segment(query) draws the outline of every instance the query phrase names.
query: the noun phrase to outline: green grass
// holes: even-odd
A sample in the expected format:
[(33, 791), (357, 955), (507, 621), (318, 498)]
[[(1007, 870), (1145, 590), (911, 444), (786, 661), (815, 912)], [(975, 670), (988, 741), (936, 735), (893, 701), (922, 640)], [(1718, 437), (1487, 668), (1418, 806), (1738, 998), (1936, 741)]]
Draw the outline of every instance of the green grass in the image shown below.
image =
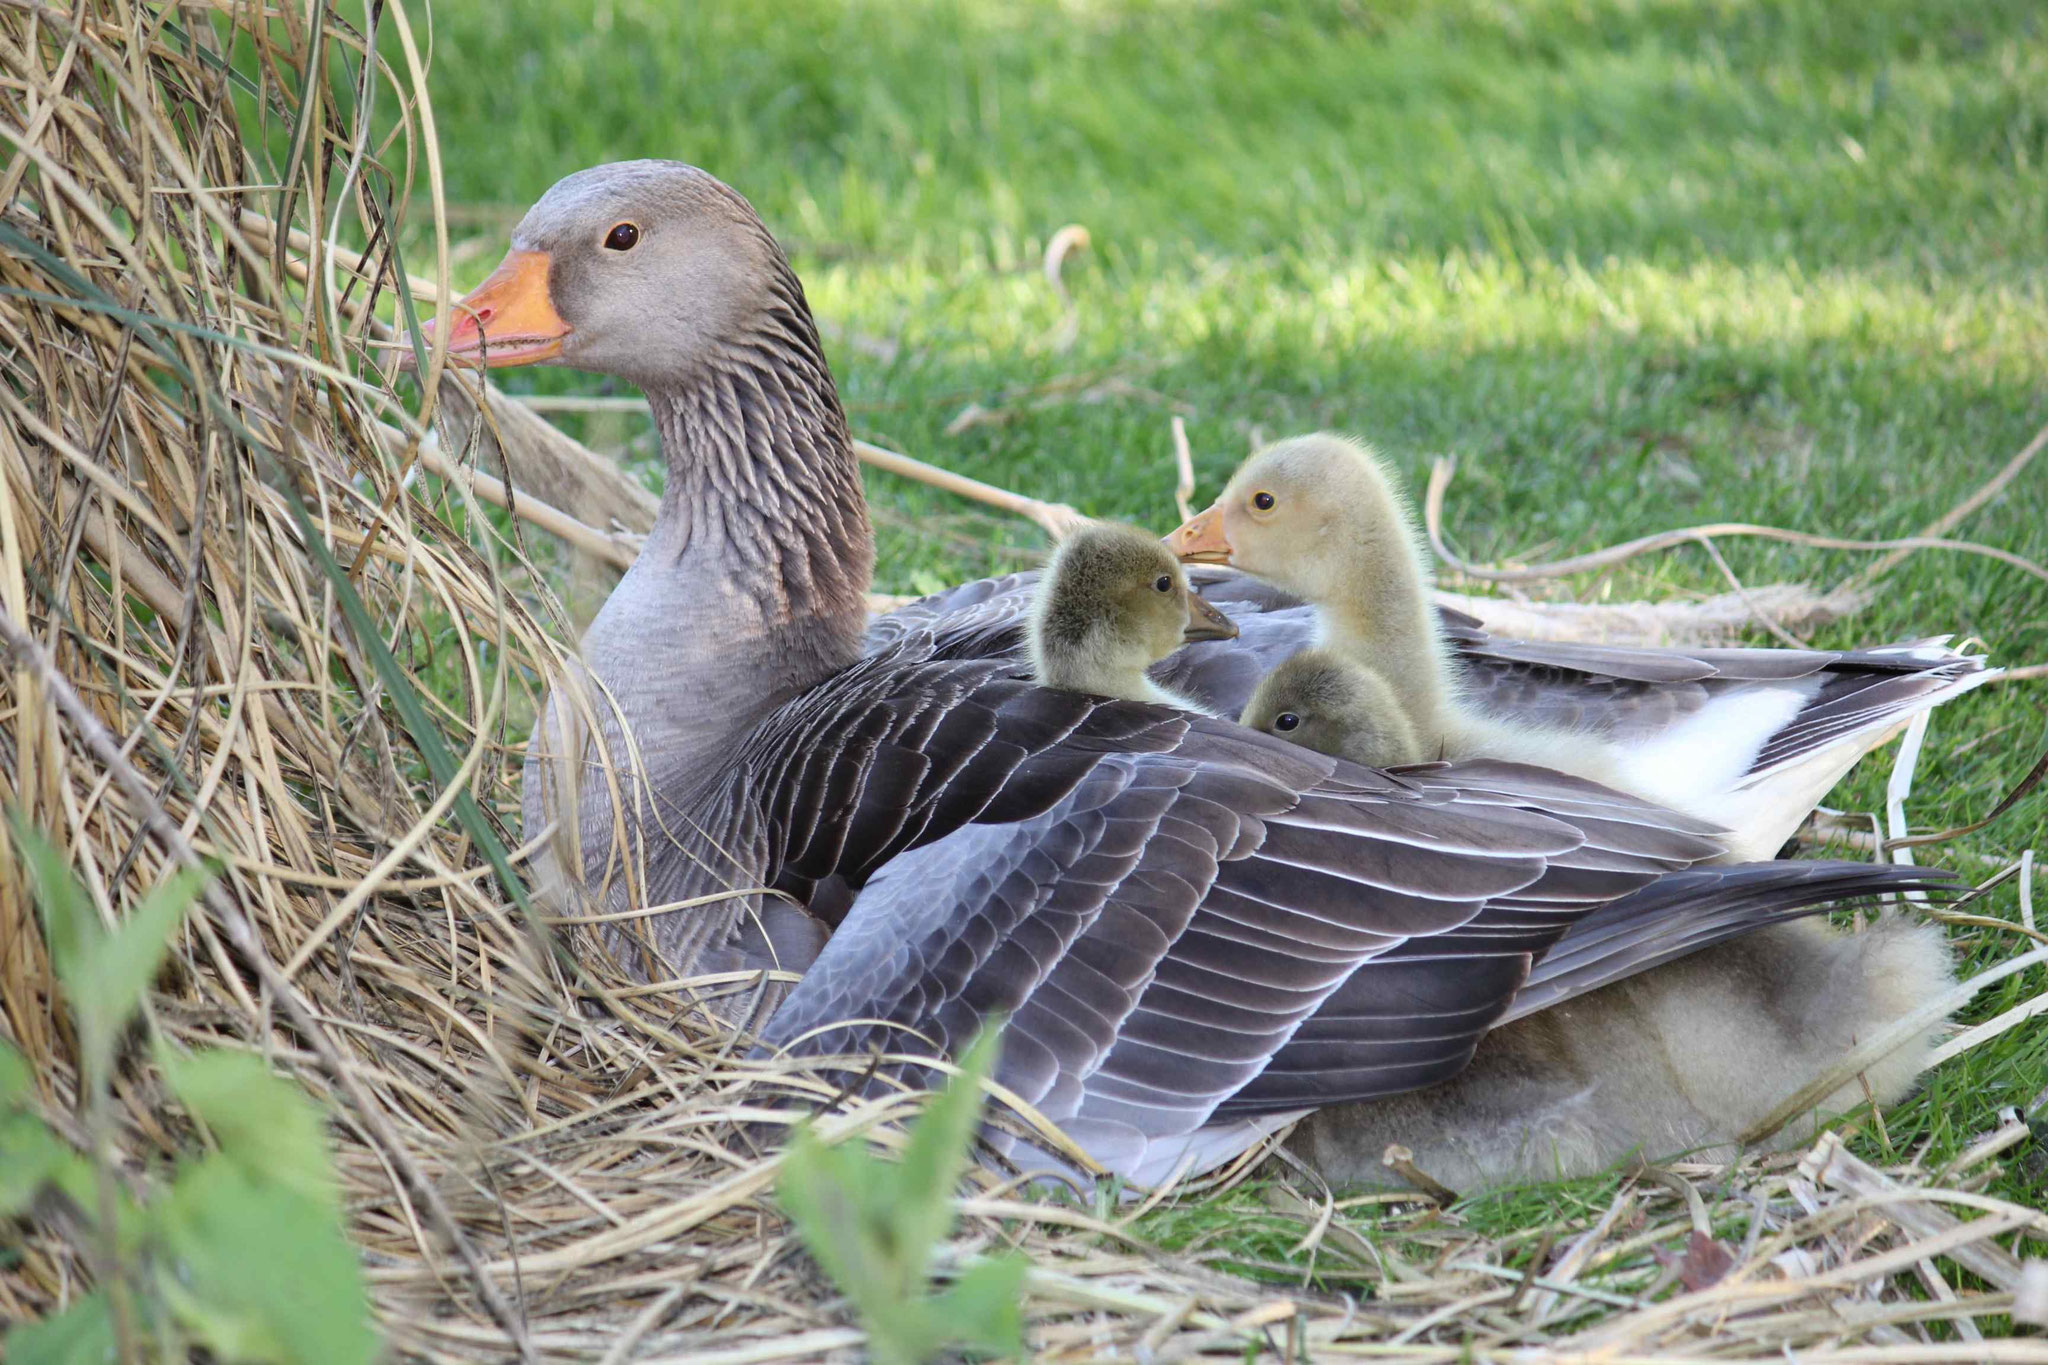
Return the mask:
[[(832, 356), (858, 434), (999, 483), (1164, 529), (1172, 520), (1169, 403), (1184, 405), (1206, 500), (1258, 433), (1338, 426), (1370, 436), (1419, 478), (1440, 452), (1461, 457), (1449, 521), (1457, 546), (1475, 559), (1567, 553), (1698, 520), (1752, 520), (1859, 538), (1910, 534), (1970, 492), (2048, 420), (2048, 14), (2034, 1), (1603, 0), (1232, 3), (984, 0), (963, 4), (620, 0), (465, 0), (436, 15), (433, 86), (451, 196), (480, 227), (462, 282), (482, 276), (519, 209), (564, 173), (601, 160), (658, 155), (696, 161), (742, 189), (789, 244), (826, 328), (894, 343), (887, 362), (837, 343)], [(1984, 636), (2000, 663), (2048, 660), (2048, 593), (2039, 581), (1979, 558), (1927, 552), (1890, 576), (1877, 603), (1819, 644), (1953, 632)], [(1941, 713), (1910, 810), (1917, 825), (1958, 824), (1987, 810), (2046, 743), (2039, 683), (1983, 690)], [(917, 487), (871, 475), (882, 532), (880, 588), (912, 592), (1029, 561), (1039, 536)], [(1951, 1154), (2048, 1078), (2048, 1027), (2038, 1021), (1946, 1068), (1886, 1121), (1893, 1151)], [(1963, 534), (2048, 559), (2048, 462), (1975, 517)], [(1727, 556), (1747, 581), (1838, 582), (1859, 557), (1729, 542)], [(1582, 591), (1628, 596), (1724, 586), (1705, 556), (1687, 551), (1637, 563)], [(1095, 246), (1069, 268), (1079, 333), (1060, 350), (1061, 308), (1035, 270), (1044, 241), (1064, 222), (1085, 223)], [(2048, 842), (2048, 800), (2038, 795), (1955, 851), (2005, 853)], [(1597, 1181), (1473, 1204), (1466, 1216), (1511, 1227), (1605, 1188)], [(1880, 807), (1885, 764), (1872, 764), (1837, 794), (1835, 805)], [(1085, 403), (1040, 392), (1114, 377), (1132, 386)], [(509, 385), (597, 391), (600, 380), (521, 371)], [(1007, 420), (944, 434), (967, 403), (1007, 408)], [(585, 433), (646, 455), (644, 423)], [(1972, 963), (2015, 950), (2011, 934), (1964, 939)], [(2039, 984), (2017, 980), (1968, 1012), (1985, 1019)], [(2015, 1166), (1995, 1191), (2038, 1202), (2045, 1188)], [(1176, 1212), (1224, 1235), (1243, 1208)], [(1246, 1233), (1250, 1259), (1281, 1243)]]

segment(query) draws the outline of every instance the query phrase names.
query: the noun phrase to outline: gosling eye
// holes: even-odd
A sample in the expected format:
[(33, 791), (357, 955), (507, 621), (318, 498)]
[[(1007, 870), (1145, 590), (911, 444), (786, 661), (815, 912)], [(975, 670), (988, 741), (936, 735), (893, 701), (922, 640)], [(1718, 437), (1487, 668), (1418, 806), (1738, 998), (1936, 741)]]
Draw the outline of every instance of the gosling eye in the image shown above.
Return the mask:
[(1274, 719), (1274, 729), (1279, 732), (1290, 732), (1296, 729), (1300, 723), (1300, 718), (1298, 714), (1291, 712), (1281, 712)]
[(1156, 591), (1163, 594), (1170, 593), (1173, 587), (1173, 580), (1171, 575), (1161, 574), (1155, 581), (1153, 585)]
[(1276, 506), (1276, 500), (1272, 492), (1261, 490), (1254, 493), (1251, 500), (1252, 506), (1259, 511), (1270, 511)]
[(603, 242), (606, 249), (623, 252), (632, 249), (638, 242), (640, 233), (638, 227), (630, 222), (622, 222), (612, 226)]

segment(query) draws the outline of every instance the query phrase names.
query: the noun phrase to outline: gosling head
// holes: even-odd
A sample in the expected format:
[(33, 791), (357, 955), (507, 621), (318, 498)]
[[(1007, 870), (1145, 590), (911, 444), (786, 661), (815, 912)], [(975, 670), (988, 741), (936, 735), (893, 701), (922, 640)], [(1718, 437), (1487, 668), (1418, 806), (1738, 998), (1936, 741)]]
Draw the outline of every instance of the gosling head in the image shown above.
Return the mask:
[(1272, 671), (1255, 690), (1241, 717), (1242, 724), (1321, 752), (1372, 767), (1386, 767), (1423, 761), (1433, 755), (1425, 754), (1390, 685), (1374, 670), (1327, 650), (1313, 649), (1295, 654)]
[(1262, 449), (1241, 466), (1215, 503), (1171, 534), (1166, 541), (1185, 562), (1228, 563), (1312, 602), (1323, 603), (1354, 596), (1358, 582), (1397, 578), (1404, 584), (1426, 571), (1407, 498), (1379, 456), (1364, 444), (1342, 435), (1318, 433), (1282, 441)]
[(1131, 527), (1092, 522), (1074, 531), (1057, 548), (1039, 585), (1031, 620), (1031, 642), (1035, 673), (1041, 685), (1129, 699), (1182, 704), (1147, 680), (1144, 670), (1188, 642), (1233, 638), (1238, 629), (1225, 615), (1191, 591), (1179, 561), (1162, 543)]

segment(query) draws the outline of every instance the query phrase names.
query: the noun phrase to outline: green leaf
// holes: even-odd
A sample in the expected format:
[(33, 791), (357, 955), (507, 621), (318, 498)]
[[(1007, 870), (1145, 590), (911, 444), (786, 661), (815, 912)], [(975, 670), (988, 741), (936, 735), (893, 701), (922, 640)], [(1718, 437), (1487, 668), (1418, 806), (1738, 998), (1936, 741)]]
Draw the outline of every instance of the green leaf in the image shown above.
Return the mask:
[(258, 1056), (208, 1049), (183, 1056), (165, 1048), (158, 1058), (172, 1092), (215, 1137), (221, 1152), (185, 1167), (151, 1217), (169, 1266), (158, 1278), (162, 1295), (186, 1330), (222, 1359), (277, 1362), (281, 1365), (360, 1365), (378, 1352), (356, 1254), (342, 1232), (339, 1195), (321, 1109), (293, 1082), (272, 1072)]
[(340, 1206), (322, 1112), (294, 1082), (272, 1073), (259, 1057), (221, 1049), (208, 1049), (181, 1055), (166, 1047), (159, 1052), (159, 1062), (174, 1095), (213, 1132), (223, 1155), (259, 1185), (267, 1184), (290, 1190), (338, 1216)]
[(902, 1301), (915, 1281), (906, 1283), (904, 1269), (863, 1197), (883, 1165), (861, 1143), (828, 1147), (809, 1124), (802, 1125), (779, 1173), (775, 1196), (818, 1264), (866, 1318)]
[(83, 969), (84, 980), (75, 987), (67, 983), (73, 1011), (79, 1022), (82, 1051), (103, 1077), (110, 1067), (122, 1031), (162, 967), (172, 936), (207, 879), (205, 872), (183, 868), (142, 899), (113, 931), (98, 938)]
[(951, 1289), (930, 1303), (930, 1316), (942, 1339), (991, 1355), (1022, 1356), (1023, 1350), (1021, 1294), (1029, 1263), (1022, 1256), (1008, 1256), (979, 1262), (957, 1278)]
[(910, 1128), (896, 1190), (892, 1217), (896, 1243), (909, 1253), (921, 1286), (932, 1249), (947, 1237), (954, 1220), (952, 1198), (967, 1161), (969, 1149), (982, 1109), (982, 1080), (990, 1074), (997, 1054), (1000, 1024), (989, 1024), (959, 1060), (960, 1071), (930, 1103)]
[(31, 1092), (32, 1072), (25, 1058), (15, 1048), (0, 1039), (0, 1109), (4, 1109), (25, 1100)]
[(3, 1356), (12, 1365), (98, 1365), (115, 1360), (116, 1343), (109, 1309), (103, 1293), (96, 1292), (79, 1299), (61, 1313), (36, 1323), (15, 1327), (5, 1335)]
[(330, 1207), (297, 1191), (261, 1180), (228, 1158), (215, 1156), (187, 1166), (152, 1213), (163, 1253), (158, 1289), (184, 1328), (220, 1358), (288, 1365), (369, 1365), (379, 1352), (357, 1259)]
[(44, 1186), (59, 1175), (66, 1158), (76, 1160), (76, 1156), (39, 1120), (28, 1114), (16, 1113), (0, 1116), (0, 1219), (11, 1218), (26, 1210)]
[(160, 969), (171, 935), (205, 881), (205, 874), (186, 869), (175, 874), (141, 900), (111, 933), (96, 920), (82, 887), (55, 848), (38, 833), (17, 819), (14, 834), (35, 874), (52, 960), (78, 1027), (83, 1066), (95, 1086), (109, 1073), (121, 1032)]
[(926, 1360), (948, 1341), (960, 1341), (984, 1351), (1016, 1351), (1022, 1336), (1018, 1293), (1026, 1263), (1020, 1260), (984, 1263), (960, 1278), (945, 1297), (926, 1297), (932, 1251), (951, 1229), (954, 1195), (982, 1107), (981, 1081), (993, 1067), (997, 1030), (991, 1026), (961, 1058), (961, 1073), (929, 1103), (910, 1129), (901, 1163), (881, 1161), (862, 1142), (827, 1146), (808, 1123), (800, 1127), (778, 1175), (776, 1197), (818, 1264), (854, 1305), (868, 1333), (870, 1355), (883, 1365), (909, 1365)]

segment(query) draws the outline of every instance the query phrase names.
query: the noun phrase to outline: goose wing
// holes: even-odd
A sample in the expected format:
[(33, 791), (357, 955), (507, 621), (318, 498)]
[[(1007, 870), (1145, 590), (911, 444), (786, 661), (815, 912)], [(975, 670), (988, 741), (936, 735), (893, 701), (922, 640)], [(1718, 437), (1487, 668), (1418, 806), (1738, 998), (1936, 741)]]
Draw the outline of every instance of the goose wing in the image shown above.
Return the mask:
[(1718, 943), (1772, 925), (1823, 912), (1844, 899), (1910, 893), (1952, 892), (1955, 875), (1945, 870), (1859, 862), (1782, 860), (1765, 863), (1693, 868), (1671, 874), (1584, 917), (1537, 964), (1501, 1022), (1508, 1023)]
[(773, 851), (776, 884), (794, 896), (826, 880), (858, 888), (842, 923), (762, 1032), (763, 1048), (848, 1059), (859, 1086), (928, 1085), (934, 1059), (952, 1055), (993, 1015), (1011, 1019), (997, 1078), (1115, 1170), (1154, 1176), (1188, 1151), (1225, 1157), (1275, 1122), (1313, 1106), (1394, 1093), (1455, 1074), (1480, 1038), (1541, 985), (1551, 1002), (1805, 903), (1891, 879), (1883, 869), (1821, 870), (1683, 872), (1721, 847), (1704, 824), (1566, 775), (1497, 762), (1429, 765), (1392, 774), (1357, 768), (1236, 727), (1169, 709), (1037, 689), (1001, 660), (949, 657), (942, 639), (920, 634), (808, 694), (751, 737), (735, 765), (772, 794), (752, 823)]
[(1947, 700), (1990, 678), (1982, 657), (1955, 652), (1940, 638), (1843, 651), (1752, 648), (1681, 651), (1497, 640), (1472, 627), (1451, 630), (1471, 700), (1492, 713), (1531, 723), (1585, 731), (1624, 746), (1656, 745), (1689, 726), (1715, 731), (1721, 744), (1747, 742), (1750, 774), (1784, 767), (1855, 736), (1881, 733), (1917, 711)]
[[(942, 630), (970, 630), (991, 626), (1020, 625), (1028, 615), (1039, 574), (1034, 570), (970, 581), (907, 603), (873, 617), (865, 636), (865, 652), (871, 655), (886, 651), (912, 638)], [(1010, 641), (1006, 648), (1021, 647), (1021, 634)]]
[[(864, 883), (845, 920), (763, 1031), (763, 1046), (815, 1055), (892, 1056), (866, 1084), (925, 1083), (924, 1058), (953, 1054), (993, 1014), (1011, 1018), (997, 1078), (1108, 1162), (1192, 1135), (1216, 1118), (1254, 1119), (1423, 1085), (1458, 1071), (1546, 951), (1587, 912), (1719, 851), (1706, 825), (1556, 774), (1504, 764), (1452, 765), (1401, 778), (1357, 768), (1225, 724), (1171, 710), (1026, 689), (978, 661), (904, 667), (833, 729), (793, 727), (780, 744), (804, 751), (807, 780), (829, 793), (822, 808), (855, 812), (842, 822), (787, 816), (785, 867), (796, 881), (847, 871)], [(1354, 1011), (1343, 1057), (1290, 1043), (1340, 987), (1372, 1009)], [(938, 691), (977, 755), (940, 773), (928, 761), (947, 747), (927, 740), (907, 775), (894, 751), (956, 723), (930, 715)], [(1003, 718), (1022, 707), (1040, 724), (1034, 749)]]

